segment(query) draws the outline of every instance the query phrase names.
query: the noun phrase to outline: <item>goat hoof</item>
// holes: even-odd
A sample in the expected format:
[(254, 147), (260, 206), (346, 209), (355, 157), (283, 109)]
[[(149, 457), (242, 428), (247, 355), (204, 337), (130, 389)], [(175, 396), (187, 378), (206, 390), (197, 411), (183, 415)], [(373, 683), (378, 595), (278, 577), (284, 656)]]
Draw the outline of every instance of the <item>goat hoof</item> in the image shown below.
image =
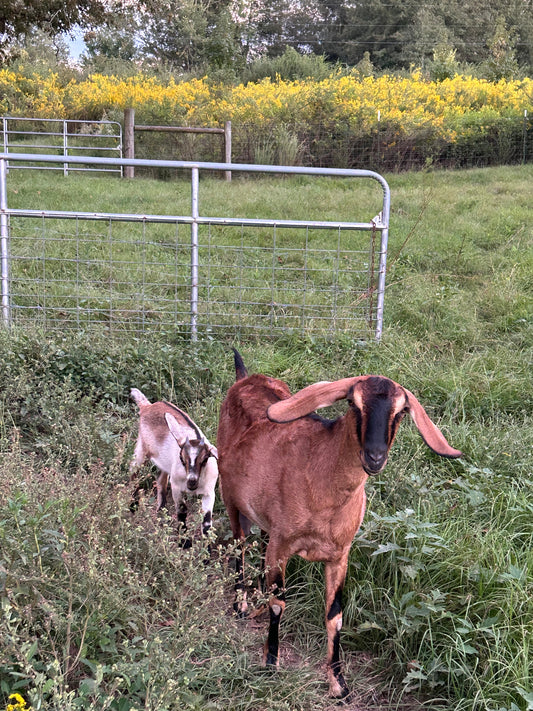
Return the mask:
[(278, 658), (273, 655), (269, 653), (268, 653), (265, 658), (264, 665), (266, 669), (275, 670), (278, 668), (279, 662)]
[(337, 699), (339, 704), (346, 703), (351, 699), (352, 695), (346, 683), (342, 674), (341, 674), (330, 680), (330, 684), (329, 693), (330, 697)]
[(192, 546), (192, 540), (189, 538), (187, 538), (180, 541), (180, 547), (185, 550), (188, 549), (190, 549)]
[(233, 604), (233, 609), (238, 619), (245, 619), (248, 617), (248, 613), (246, 608), (243, 608), (241, 603), (237, 602)]

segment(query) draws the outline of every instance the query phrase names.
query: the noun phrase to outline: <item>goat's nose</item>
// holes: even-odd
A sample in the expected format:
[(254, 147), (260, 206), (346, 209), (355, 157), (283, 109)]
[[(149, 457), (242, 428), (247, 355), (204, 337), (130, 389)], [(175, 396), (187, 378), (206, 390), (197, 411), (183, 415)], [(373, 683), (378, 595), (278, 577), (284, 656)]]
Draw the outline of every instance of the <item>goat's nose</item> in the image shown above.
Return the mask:
[(187, 488), (192, 491), (194, 491), (198, 486), (198, 478), (194, 477), (189, 477), (187, 480)]
[(373, 471), (377, 471), (383, 467), (386, 461), (387, 457), (387, 452), (386, 448), (375, 448), (371, 449), (365, 449), (364, 453), (366, 461), (369, 466)]

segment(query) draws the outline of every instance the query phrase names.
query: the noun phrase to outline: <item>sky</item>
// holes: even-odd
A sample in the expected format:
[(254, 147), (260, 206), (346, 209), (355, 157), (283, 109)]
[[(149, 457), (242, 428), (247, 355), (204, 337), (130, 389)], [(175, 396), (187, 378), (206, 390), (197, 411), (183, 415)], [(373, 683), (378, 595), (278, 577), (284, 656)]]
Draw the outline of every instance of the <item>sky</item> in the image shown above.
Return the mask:
[(85, 49), (85, 45), (83, 41), (83, 31), (79, 29), (73, 32), (72, 36), (68, 35), (64, 35), (64, 39), (69, 49), (70, 54), (74, 60), (78, 60)]

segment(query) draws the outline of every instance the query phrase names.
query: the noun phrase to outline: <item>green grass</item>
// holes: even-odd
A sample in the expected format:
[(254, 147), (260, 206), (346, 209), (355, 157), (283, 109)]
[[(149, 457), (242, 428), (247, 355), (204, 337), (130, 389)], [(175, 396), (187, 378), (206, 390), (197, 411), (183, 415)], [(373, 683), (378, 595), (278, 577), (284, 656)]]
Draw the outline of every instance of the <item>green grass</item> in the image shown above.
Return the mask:
[[(282, 632), (282, 665), (278, 674), (266, 675), (258, 664), (265, 627), (233, 619), (227, 521), (220, 501), (215, 510), (216, 537), (206, 566), (197, 563), (208, 554), (200, 544), (187, 553), (177, 547), (171, 522), (155, 523), (152, 498), (145, 498), (134, 518), (129, 513), (128, 463), (135, 438), (135, 409), (128, 396), (130, 386), (140, 387), (151, 399), (168, 398), (186, 408), (214, 440), (219, 405), (234, 376), (230, 344), (237, 343), (250, 370), (284, 378), (294, 390), (311, 382), (368, 372), (385, 374), (414, 391), (454, 446), (466, 453), (460, 461), (444, 460), (429, 452), (410, 423), (402, 424), (385, 473), (367, 483), (368, 511), (352, 550), (347, 583), (342, 647), (348, 681), (355, 692), (352, 709), (456, 709), (462, 711), (526, 711), (533, 708), (531, 641), (533, 633), (533, 502), (532, 498), (533, 404), (533, 223), (530, 206), (533, 166), (391, 176), (392, 218), (383, 343), (358, 343), (346, 332), (333, 338), (317, 335), (214, 340), (195, 346), (177, 333), (113, 339), (104, 331), (44, 332), (30, 326), (0, 333), (0, 601), (0, 708), (18, 690), (36, 709), (233, 709), (245, 711), (329, 709), (324, 672), (325, 640), (321, 568), (296, 559), (290, 565), (288, 604)], [(288, 180), (208, 181), (205, 213), (272, 216), (281, 208), (283, 217), (371, 218), (375, 195), (369, 186), (354, 192), (336, 181)], [(10, 204), (119, 211), (184, 212), (188, 207), (188, 184), (86, 176), (54, 177), (26, 173), (10, 176)]]

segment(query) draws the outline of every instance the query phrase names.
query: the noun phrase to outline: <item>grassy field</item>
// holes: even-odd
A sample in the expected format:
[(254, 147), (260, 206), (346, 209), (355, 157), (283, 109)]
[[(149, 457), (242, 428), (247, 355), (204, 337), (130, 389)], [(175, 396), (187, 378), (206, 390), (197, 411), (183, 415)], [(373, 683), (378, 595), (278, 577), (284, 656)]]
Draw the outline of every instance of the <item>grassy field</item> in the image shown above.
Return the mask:
[[(322, 568), (294, 559), (290, 567), (287, 611), (283, 624), (280, 672), (266, 675), (259, 664), (266, 619), (260, 616), (243, 623), (232, 616), (229, 528), (221, 503), (217, 503), (211, 555), (200, 541), (188, 552), (178, 548), (172, 520), (155, 521), (153, 499), (146, 495), (132, 517), (127, 467), (135, 437), (135, 409), (127, 394), (134, 385), (152, 399), (169, 398), (187, 409), (214, 440), (220, 402), (233, 379), (231, 345), (239, 346), (249, 369), (284, 378), (293, 390), (311, 382), (368, 372), (385, 374), (414, 391), (454, 446), (466, 453), (460, 461), (444, 460), (430, 453), (411, 424), (403, 423), (384, 474), (367, 482), (368, 512), (352, 550), (346, 593), (342, 647), (347, 679), (355, 694), (345, 708), (360, 711), (383, 709), (482, 711), (527, 711), (533, 708), (531, 641), (533, 634), (533, 374), (533, 220), (530, 214), (533, 166), (388, 176), (392, 191), (392, 217), (383, 342), (355, 342), (348, 332), (332, 339), (318, 336), (213, 340), (194, 346), (178, 334), (112, 339), (107, 332), (50, 333), (20, 326), (0, 333), (0, 603), (0, 709), (17, 692), (35, 709), (158, 709), (234, 709), (238, 711), (309, 711), (337, 707), (326, 696)], [(10, 204), (99, 210), (138, 209), (179, 214), (188, 197), (187, 184), (81, 176), (62, 177), (27, 173), (10, 176)], [(369, 207), (372, 197), (366, 189), (340, 197), (327, 181), (213, 182), (205, 209), (264, 216), (282, 208), (285, 218), (313, 212), (338, 218)]]

